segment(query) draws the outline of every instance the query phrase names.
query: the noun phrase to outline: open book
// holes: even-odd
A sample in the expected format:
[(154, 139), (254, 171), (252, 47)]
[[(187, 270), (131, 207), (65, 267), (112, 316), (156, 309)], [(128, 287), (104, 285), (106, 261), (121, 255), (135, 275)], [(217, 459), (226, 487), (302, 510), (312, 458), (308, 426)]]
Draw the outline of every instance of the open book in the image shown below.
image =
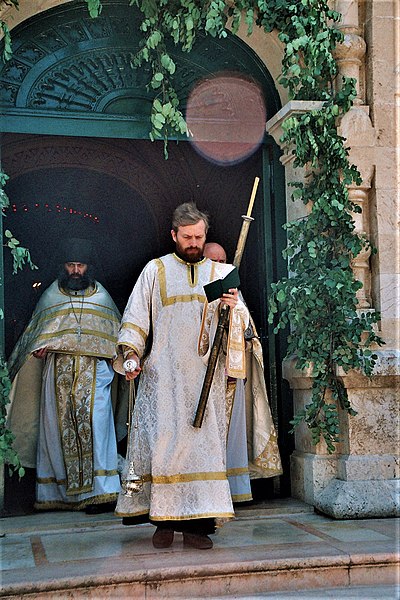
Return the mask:
[(230, 289), (239, 287), (240, 281), (238, 270), (235, 266), (224, 278), (221, 278), (203, 286), (204, 291), (206, 295), (208, 302), (211, 302), (219, 298)]

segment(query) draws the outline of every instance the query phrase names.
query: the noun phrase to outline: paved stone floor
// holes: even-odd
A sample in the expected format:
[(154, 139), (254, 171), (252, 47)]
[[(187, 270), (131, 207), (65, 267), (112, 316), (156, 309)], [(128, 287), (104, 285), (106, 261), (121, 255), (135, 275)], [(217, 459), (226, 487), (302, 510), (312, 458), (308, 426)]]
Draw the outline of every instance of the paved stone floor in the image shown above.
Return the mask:
[(1, 596), (7, 598), (146, 598), (237, 598), (243, 600), (254, 598), (322, 598), (363, 598), (367, 600), (399, 598), (398, 567), (399, 519), (377, 519), (338, 521), (310, 512), (310, 508), (295, 501), (271, 501), (266, 507), (258, 509), (239, 509), (236, 520), (226, 524), (214, 537), (214, 548), (205, 552), (183, 548), (181, 535), (177, 533), (170, 549), (157, 550), (152, 547), (151, 538), (154, 529), (150, 524), (127, 528), (111, 513), (93, 516), (70, 512), (50, 512), (2, 519), (1, 557), (2, 579)]

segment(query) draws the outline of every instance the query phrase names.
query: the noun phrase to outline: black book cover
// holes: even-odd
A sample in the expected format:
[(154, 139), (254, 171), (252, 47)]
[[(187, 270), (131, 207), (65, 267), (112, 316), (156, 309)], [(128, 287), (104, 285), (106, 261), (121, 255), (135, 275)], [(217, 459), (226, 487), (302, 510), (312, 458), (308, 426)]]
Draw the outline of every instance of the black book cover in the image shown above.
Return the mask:
[(203, 286), (204, 291), (206, 295), (208, 302), (211, 302), (221, 297), (225, 293), (226, 293), (232, 288), (238, 288), (240, 284), (240, 280), (238, 270), (235, 266), (224, 278), (221, 278)]

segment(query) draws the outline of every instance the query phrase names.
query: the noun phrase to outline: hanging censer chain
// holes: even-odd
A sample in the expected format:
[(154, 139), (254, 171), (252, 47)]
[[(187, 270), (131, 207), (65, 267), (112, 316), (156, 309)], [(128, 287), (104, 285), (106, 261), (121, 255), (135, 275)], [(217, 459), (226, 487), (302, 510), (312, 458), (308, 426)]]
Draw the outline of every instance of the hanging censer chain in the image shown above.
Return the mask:
[[(133, 445), (131, 439), (131, 425), (133, 417), (133, 412), (135, 397), (135, 384), (133, 380), (129, 380), (128, 421), (128, 440), (127, 463), (127, 467), (121, 482), (122, 491), (124, 496), (131, 497), (136, 493), (143, 491), (143, 477), (135, 473), (135, 467), (133, 459), (134, 453)], [(138, 425), (138, 420), (137, 413), (135, 413), (135, 423), (134, 427), (137, 435)], [(139, 461), (140, 463), (139, 468), (141, 465), (140, 440), (139, 443)]]
[(75, 331), (76, 334), (79, 342), (81, 341), (82, 331), (81, 322), (82, 318), (84, 301), (85, 297), (83, 294), (81, 297), (81, 301), (79, 315), (79, 319), (78, 317), (75, 311), (75, 310), (71, 296), (69, 297), (73, 314), (77, 324), (77, 327)]

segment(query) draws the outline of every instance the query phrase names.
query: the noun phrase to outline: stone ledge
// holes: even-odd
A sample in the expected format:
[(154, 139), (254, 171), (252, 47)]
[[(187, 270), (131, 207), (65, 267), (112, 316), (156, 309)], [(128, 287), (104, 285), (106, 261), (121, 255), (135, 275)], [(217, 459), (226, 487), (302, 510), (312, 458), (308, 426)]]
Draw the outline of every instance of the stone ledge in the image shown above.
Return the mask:
[[(346, 373), (342, 369), (338, 368), (337, 373), (343, 379), (346, 389), (359, 388), (367, 389), (369, 388), (396, 387), (400, 386), (400, 351), (394, 350), (388, 350), (376, 349), (372, 351), (379, 356), (374, 371), (373, 375), (369, 377), (358, 371), (352, 370)], [(306, 369), (300, 370), (296, 368), (296, 357), (291, 356), (283, 361), (283, 376), (289, 383), (291, 389), (311, 389), (313, 380), (312, 371), (312, 366)]]
[[(267, 591), (311, 589), (322, 588), (329, 586), (349, 586), (352, 580), (375, 581), (379, 578), (380, 583), (392, 584), (396, 582), (398, 563), (398, 556), (393, 553), (383, 553), (372, 556), (359, 554), (353, 556), (340, 551), (330, 556), (318, 554), (308, 556), (270, 559), (242, 560), (218, 564), (218, 558), (213, 551), (210, 555), (209, 564), (189, 565), (183, 563), (181, 567), (167, 567), (143, 568), (143, 564), (136, 569), (134, 563), (127, 565), (124, 559), (111, 571), (93, 574), (85, 573), (85, 564), (80, 570), (80, 575), (72, 575), (52, 580), (31, 582), (22, 584), (3, 585), (2, 596), (10, 599), (28, 594), (32, 598), (44, 599), (58, 597), (64, 598), (68, 597), (97, 599), (101, 597), (128, 598), (188, 598), (197, 596), (227, 595)], [(191, 556), (199, 556), (198, 552), (192, 551)], [(353, 579), (352, 572), (353, 568), (356, 572)]]

